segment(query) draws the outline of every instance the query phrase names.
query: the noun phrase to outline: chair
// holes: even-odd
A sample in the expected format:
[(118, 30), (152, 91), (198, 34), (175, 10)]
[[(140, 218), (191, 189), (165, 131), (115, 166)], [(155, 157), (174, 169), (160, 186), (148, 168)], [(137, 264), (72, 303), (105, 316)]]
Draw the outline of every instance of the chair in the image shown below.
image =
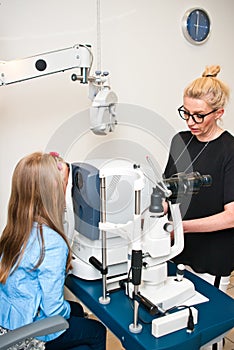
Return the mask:
[[(6, 350), (10, 348), (12, 350), (21, 349), (23, 350), (22, 343), (26, 338), (30, 341), (36, 337), (57, 332), (68, 328), (69, 326), (68, 322), (61, 316), (54, 316), (41, 320), (35, 321), (35, 322), (5, 333), (1, 335), (0, 340), (0, 350)], [(38, 341), (38, 347), (32, 346), (27, 349), (44, 349), (44, 342)]]

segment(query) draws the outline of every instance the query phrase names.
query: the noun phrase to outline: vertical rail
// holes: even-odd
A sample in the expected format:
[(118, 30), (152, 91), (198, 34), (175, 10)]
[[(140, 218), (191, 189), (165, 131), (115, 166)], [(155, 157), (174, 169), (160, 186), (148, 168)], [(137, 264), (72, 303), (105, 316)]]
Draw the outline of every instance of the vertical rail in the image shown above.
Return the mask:
[[(135, 295), (136, 297), (139, 291), (140, 280), (141, 272), (140, 273), (136, 278), (137, 281), (135, 281), (133, 282), (134, 286), (134, 290), (133, 294), (134, 300), (134, 308), (133, 323), (129, 325), (129, 330), (133, 333), (140, 333), (142, 329), (142, 325), (138, 323), (138, 314), (139, 302), (136, 300)], [(140, 190), (136, 190), (135, 193), (135, 215), (140, 215), (140, 210), (141, 210), (140, 206), (141, 200), (141, 192)], [(137, 264), (137, 269), (142, 268), (140, 267), (137, 261), (136, 266)], [(134, 251), (132, 249), (132, 258), (133, 256)], [(132, 266), (133, 264), (133, 258), (132, 260)], [(134, 280), (134, 279), (132, 275), (132, 280)]]
[[(107, 295), (107, 274), (108, 270), (107, 261), (107, 246), (106, 231), (103, 230), (101, 231), (102, 235), (102, 288), (103, 292), (102, 297), (99, 298), (99, 302), (103, 304), (107, 304), (110, 302), (110, 298)], [(102, 177), (100, 183), (100, 219), (102, 223), (106, 223), (106, 181), (105, 177)]]

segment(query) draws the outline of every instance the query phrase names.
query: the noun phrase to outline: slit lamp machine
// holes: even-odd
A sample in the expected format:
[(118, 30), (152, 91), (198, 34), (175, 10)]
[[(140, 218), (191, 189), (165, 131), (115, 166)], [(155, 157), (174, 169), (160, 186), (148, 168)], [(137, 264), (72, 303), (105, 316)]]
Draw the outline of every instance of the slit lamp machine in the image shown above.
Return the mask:
[[(103, 304), (109, 304), (112, 290), (123, 288), (134, 303), (134, 322), (129, 327), (130, 331), (136, 333), (140, 332), (142, 327), (137, 320), (139, 302), (151, 313), (168, 310), (176, 305), (182, 305), (195, 294), (195, 288), (191, 281), (183, 277), (184, 271), (184, 266), (180, 264), (177, 268), (177, 276), (168, 276), (167, 267), (167, 262), (183, 250), (184, 244), (182, 221), (179, 206), (177, 199), (186, 194), (191, 195), (197, 194), (202, 186), (211, 186), (211, 177), (207, 175), (201, 175), (197, 172), (189, 174), (181, 173), (158, 182), (152, 180), (152, 168), (146, 169), (125, 159), (115, 159), (109, 160), (90, 160), (86, 163), (72, 163), (71, 168), (71, 175), (69, 192), (71, 218), (70, 223), (75, 218), (68, 235), (72, 246), (74, 256), (73, 265), (73, 274), (83, 279), (93, 280), (102, 278), (103, 293), (98, 300)], [(170, 222), (163, 206), (165, 200), (167, 204), (171, 215)], [(172, 230), (174, 237), (173, 245), (171, 241), (171, 236)]]

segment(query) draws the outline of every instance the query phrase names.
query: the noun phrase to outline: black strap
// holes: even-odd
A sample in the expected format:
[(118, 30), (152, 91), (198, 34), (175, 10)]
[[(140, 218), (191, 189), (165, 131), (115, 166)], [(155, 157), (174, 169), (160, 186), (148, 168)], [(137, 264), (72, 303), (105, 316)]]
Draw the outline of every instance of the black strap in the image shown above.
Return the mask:
[(221, 276), (216, 276), (214, 282), (214, 286), (217, 288), (219, 288), (221, 280)]
[[(221, 276), (216, 276), (214, 282), (214, 286), (217, 288), (219, 288), (221, 280)], [(216, 343), (212, 345), (212, 350), (218, 350), (218, 344)]]

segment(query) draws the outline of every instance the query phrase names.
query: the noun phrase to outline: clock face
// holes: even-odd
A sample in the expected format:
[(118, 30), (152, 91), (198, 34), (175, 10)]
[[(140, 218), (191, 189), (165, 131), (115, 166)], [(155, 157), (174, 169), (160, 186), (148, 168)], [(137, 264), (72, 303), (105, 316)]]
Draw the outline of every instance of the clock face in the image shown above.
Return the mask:
[(187, 11), (183, 18), (183, 25), (182, 27), (184, 35), (188, 41), (194, 44), (201, 44), (205, 42), (208, 38), (210, 33), (211, 27), (210, 20), (208, 15), (207, 12), (202, 9), (197, 8)]

